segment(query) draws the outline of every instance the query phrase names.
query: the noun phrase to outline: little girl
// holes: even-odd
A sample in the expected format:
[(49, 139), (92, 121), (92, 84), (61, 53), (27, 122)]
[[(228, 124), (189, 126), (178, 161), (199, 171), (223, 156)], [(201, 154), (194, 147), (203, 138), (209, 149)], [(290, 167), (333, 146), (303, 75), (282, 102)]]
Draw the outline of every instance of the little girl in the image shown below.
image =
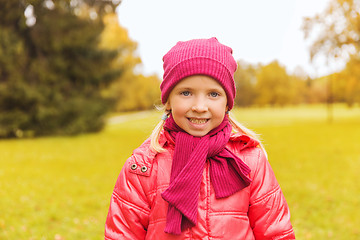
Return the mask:
[(196, 39), (184, 42), (179, 42), (163, 57), (164, 75), (160, 88), (162, 102), (165, 108), (165, 114), (150, 138), (135, 150), (122, 169), (118, 178), (112, 195), (105, 228), (105, 239), (154, 240), (205, 239), (243, 240), (260, 239), (296, 239), (290, 220), (289, 209), (282, 192), (267, 159), (265, 150), (252, 132), (230, 118), (229, 111), (233, 108), (236, 89), (233, 76), (237, 66), (230, 48), (218, 42), (216, 38), (209, 39)]

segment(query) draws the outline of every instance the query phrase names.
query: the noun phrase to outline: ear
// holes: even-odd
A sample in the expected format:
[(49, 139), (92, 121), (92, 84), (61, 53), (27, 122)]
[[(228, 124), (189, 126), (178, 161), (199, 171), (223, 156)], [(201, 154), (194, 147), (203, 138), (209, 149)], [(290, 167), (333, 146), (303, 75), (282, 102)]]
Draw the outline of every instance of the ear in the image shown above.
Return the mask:
[(169, 99), (165, 104), (164, 106), (166, 111), (171, 111), (171, 105)]

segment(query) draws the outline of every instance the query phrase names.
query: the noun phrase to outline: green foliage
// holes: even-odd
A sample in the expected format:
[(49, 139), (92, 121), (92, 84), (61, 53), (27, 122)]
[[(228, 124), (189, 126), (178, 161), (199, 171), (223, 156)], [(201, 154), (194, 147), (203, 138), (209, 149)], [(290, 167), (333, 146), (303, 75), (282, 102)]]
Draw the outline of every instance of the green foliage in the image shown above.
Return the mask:
[[(93, 1), (81, 1), (77, 2), (61, 1), (7, 1), (1, 0), (0, 29), (0, 137), (13, 137), (51, 135), (56, 134), (77, 134), (83, 132), (90, 132), (99, 131), (104, 125), (103, 117), (110, 108), (112, 100), (103, 96), (100, 92), (107, 87), (120, 72), (110, 68), (111, 63), (117, 53), (113, 51), (105, 50), (98, 47), (99, 38), (103, 28), (101, 17), (105, 8), (109, 11), (114, 10), (116, 5), (111, 2)], [(92, 12), (97, 14), (95, 18), (91, 14), (85, 15)], [(32, 18), (36, 22), (27, 22)]]
[[(131, 154), (132, 150), (141, 144), (150, 134), (160, 117), (161, 113), (155, 112), (140, 119), (139, 115), (123, 116), (125, 120), (120, 123), (108, 126), (101, 133), (81, 135), (74, 137), (53, 137), (33, 139), (7, 140), (0, 141), (0, 226), (0, 239), (85, 239), (94, 240), (103, 238), (104, 225), (111, 195), (116, 179), (125, 161)], [(359, 226), (360, 222), (357, 211), (360, 201), (360, 189), (356, 183), (360, 181), (359, 149), (358, 145), (360, 108), (349, 109), (345, 107), (336, 105), (334, 109), (334, 124), (326, 124), (326, 108), (321, 106), (314, 106), (287, 108), (258, 108), (236, 109), (232, 111), (239, 121), (261, 134), (262, 139), (269, 156), (269, 160), (285, 195), (291, 211), (292, 222), (297, 238), (307, 240), (329, 239), (344, 240), (360, 238)]]

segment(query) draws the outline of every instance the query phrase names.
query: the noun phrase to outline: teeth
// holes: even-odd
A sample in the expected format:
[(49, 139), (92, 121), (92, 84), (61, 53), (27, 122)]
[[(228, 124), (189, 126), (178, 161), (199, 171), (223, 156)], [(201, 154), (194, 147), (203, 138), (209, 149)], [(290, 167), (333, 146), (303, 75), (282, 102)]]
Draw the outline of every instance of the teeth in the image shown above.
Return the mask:
[(197, 124), (202, 124), (207, 122), (207, 119), (196, 119), (190, 118), (190, 120), (189, 118), (190, 122)]

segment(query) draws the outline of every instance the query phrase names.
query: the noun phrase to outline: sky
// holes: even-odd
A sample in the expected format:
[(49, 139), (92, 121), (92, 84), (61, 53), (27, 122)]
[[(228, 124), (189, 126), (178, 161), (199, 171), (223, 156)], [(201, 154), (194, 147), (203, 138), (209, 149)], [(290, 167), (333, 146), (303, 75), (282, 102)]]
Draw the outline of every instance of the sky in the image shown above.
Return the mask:
[(131, 39), (138, 43), (137, 53), (141, 58), (143, 63), (139, 71), (147, 75), (156, 73), (160, 78), (163, 74), (162, 63), (162, 56), (179, 41), (184, 41), (197, 38), (206, 38), (215, 37), (222, 43), (231, 47), (236, 61), (241, 60), (253, 64), (261, 63), (265, 65), (277, 59), (287, 70), (290, 74), (299, 66), (312, 77), (319, 77), (335, 71), (341, 68), (341, 64), (327, 66), (325, 61), (320, 59), (314, 63), (310, 63), (309, 50), (310, 42), (304, 39), (304, 34), (301, 28), (305, 16), (310, 17), (325, 10), (330, 0), (220, 0), (123, 0), (117, 10), (120, 24), (127, 29)]

